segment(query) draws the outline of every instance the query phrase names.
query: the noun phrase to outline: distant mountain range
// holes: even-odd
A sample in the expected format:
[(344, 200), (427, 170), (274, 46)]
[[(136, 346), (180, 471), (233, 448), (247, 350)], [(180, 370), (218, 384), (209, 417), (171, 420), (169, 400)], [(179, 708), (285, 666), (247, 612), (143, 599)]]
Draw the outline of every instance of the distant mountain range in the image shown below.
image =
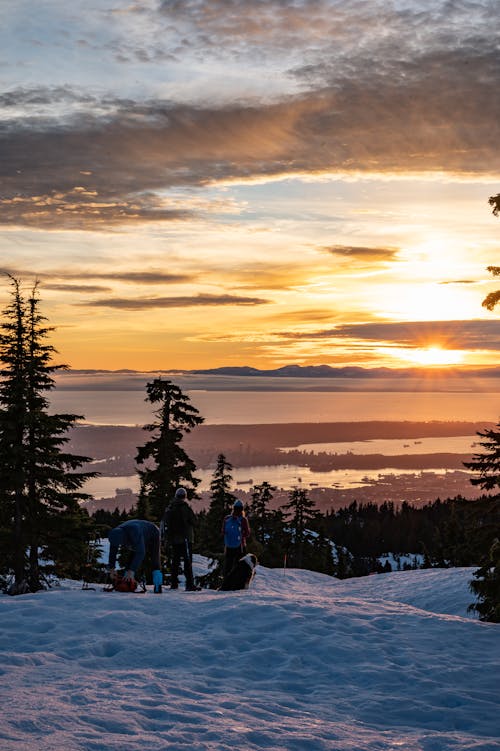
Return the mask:
[(428, 374), (451, 377), (463, 374), (471, 376), (479, 376), (500, 377), (500, 368), (473, 368), (445, 367), (424, 369), (417, 368), (394, 369), (385, 367), (375, 368), (364, 368), (356, 366), (333, 367), (327, 365), (303, 366), (292, 364), (275, 369), (263, 370), (246, 366), (223, 367), (212, 369), (203, 369), (188, 371), (194, 374), (201, 375), (243, 376), (254, 377), (289, 377), (312, 378), (383, 378), (417, 376)]
[(463, 376), (500, 378), (500, 367), (473, 367), (447, 366), (422, 368), (418, 367), (397, 369), (384, 367), (374, 368), (365, 368), (357, 366), (334, 367), (327, 365), (316, 365), (304, 366), (291, 364), (274, 369), (260, 369), (248, 366), (230, 366), (208, 369), (185, 370), (177, 369), (161, 369), (150, 371), (138, 371), (130, 369), (109, 370), (97, 369), (82, 369), (65, 371), (66, 373), (88, 375), (108, 374), (129, 376), (155, 374), (160, 376), (165, 375), (196, 375), (250, 377), (303, 378), (354, 378), (367, 379), (380, 378), (423, 377), (434, 376), (438, 378), (445, 377), (449, 378)]
[(275, 369), (263, 370), (246, 366), (223, 367), (212, 369), (195, 370), (190, 372), (200, 375), (215, 375), (261, 377), (265, 376), (272, 377), (326, 377), (330, 378), (335, 377), (343, 377), (347, 378), (358, 377), (372, 377), (374, 373), (381, 376), (390, 376), (394, 372), (387, 368), (373, 369), (366, 369), (355, 366), (350, 366), (335, 368), (327, 365), (307, 366), (303, 366), (292, 364)]

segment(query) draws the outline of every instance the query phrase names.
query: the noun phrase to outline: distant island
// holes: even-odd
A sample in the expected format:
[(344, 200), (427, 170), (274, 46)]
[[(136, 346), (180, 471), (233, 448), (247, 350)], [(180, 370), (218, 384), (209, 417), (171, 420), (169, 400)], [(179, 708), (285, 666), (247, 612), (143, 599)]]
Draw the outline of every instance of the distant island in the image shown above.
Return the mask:
[(418, 368), (404, 368), (400, 369), (383, 367), (375, 368), (365, 368), (357, 366), (349, 366), (335, 367), (327, 365), (316, 365), (304, 366), (292, 364), (273, 369), (264, 370), (246, 366), (229, 366), (212, 369), (204, 369), (189, 371), (196, 375), (210, 375), (252, 377), (294, 378), (391, 378), (414, 377), (424, 372), (436, 377), (457, 377), (464, 372), (469, 376), (500, 377), (500, 368), (481, 368), (473, 370), (447, 367), (431, 368), (426, 369)]
[(358, 378), (362, 379), (379, 378), (399, 378), (428, 376), (438, 378), (456, 378), (461, 376), (478, 377), (500, 378), (500, 367), (448, 366), (397, 368), (380, 367), (372, 368), (365, 368), (358, 366), (344, 366), (336, 367), (324, 364), (314, 365), (306, 365), (290, 364), (278, 368), (270, 369), (261, 369), (245, 365), (239, 366), (226, 366), (203, 369), (159, 369), (152, 371), (140, 371), (129, 369), (108, 370), (100, 369), (88, 369), (68, 370), (68, 374), (89, 376), (96, 375), (114, 375), (118, 376), (149, 375), (153, 373), (157, 376), (207, 375), (214, 376), (256, 377), (289, 378)]

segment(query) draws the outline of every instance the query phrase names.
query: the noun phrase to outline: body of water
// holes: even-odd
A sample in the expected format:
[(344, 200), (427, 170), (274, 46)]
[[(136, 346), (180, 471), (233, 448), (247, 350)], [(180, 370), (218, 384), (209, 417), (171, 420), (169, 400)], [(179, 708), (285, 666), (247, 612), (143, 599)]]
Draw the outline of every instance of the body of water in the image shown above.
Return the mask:
[(359, 441), (328, 443), (316, 443), (304, 444), (294, 447), (285, 447), (281, 449), (284, 453), (297, 450), (308, 452), (334, 454), (344, 454), (349, 453), (365, 455), (370, 454), (381, 454), (385, 456), (394, 456), (404, 454), (416, 455), (421, 454), (452, 453), (465, 454), (470, 452), (475, 453), (478, 449), (478, 435), (473, 436), (431, 437), (417, 440), (411, 439), (406, 440), (398, 439), (375, 439), (363, 441)]
[[(498, 422), (500, 412), (500, 393), (399, 392), (345, 392), (191, 391), (186, 393), (207, 424), (261, 424), (307, 422), (341, 422), (373, 420), (438, 421), (479, 421)], [(152, 420), (152, 406), (144, 400), (144, 393), (139, 391), (56, 390), (51, 394), (51, 407), (56, 412), (68, 412), (82, 415), (87, 423), (99, 425), (142, 425)]]
[[(377, 454), (387, 456), (387, 467), (382, 470), (348, 469), (315, 472), (306, 467), (285, 464), (281, 465), (233, 468), (232, 474), (235, 485), (247, 489), (255, 484), (261, 484), (264, 480), (278, 487), (287, 489), (301, 483), (305, 487), (318, 485), (322, 487), (354, 488), (366, 484), (366, 479), (375, 480), (382, 474), (410, 475), (419, 474), (419, 470), (411, 469), (390, 468), (391, 456), (405, 454), (457, 453), (464, 454), (477, 451), (477, 436), (460, 436), (456, 437), (424, 438), (419, 440), (403, 441), (399, 439), (379, 439), (338, 443), (304, 444), (296, 448), (303, 451), (343, 454), (350, 452), (358, 455)], [(137, 493), (139, 489), (139, 479), (137, 475), (116, 477), (99, 477), (89, 480), (84, 489), (97, 498), (113, 497), (117, 488), (129, 488)], [(195, 475), (201, 479), (200, 490), (208, 490), (213, 476), (213, 469), (204, 470), (198, 469)], [(447, 468), (432, 469), (433, 474), (446, 474)], [(295, 448), (283, 448), (284, 453)]]
[[(207, 390), (192, 389), (185, 392), (208, 424), (257, 424), (315, 422), (351, 422), (371, 420), (392, 421), (499, 421), (500, 393), (494, 390), (485, 392), (407, 391), (288, 391)], [(81, 414), (87, 423), (101, 425), (142, 425), (151, 421), (153, 416), (151, 406), (144, 398), (144, 390), (118, 389), (71, 389), (66, 385), (64, 389), (56, 389), (51, 396), (52, 410)], [(379, 471), (368, 473), (364, 470), (334, 470), (327, 472), (313, 472), (306, 468), (283, 464), (270, 467), (235, 468), (233, 472), (234, 483), (246, 488), (265, 480), (279, 487), (291, 488), (301, 480), (305, 487), (314, 485), (348, 488), (357, 487), (368, 474), (374, 480), (380, 475)], [(426, 438), (419, 440), (378, 440), (320, 444), (303, 444), (300, 449), (306, 451), (338, 453), (381, 454), (388, 456), (388, 466), (392, 455), (448, 452), (463, 453), (474, 451), (477, 435), (444, 438)], [(99, 477), (89, 481), (85, 489), (97, 497), (114, 496), (116, 488), (130, 488), (137, 492), (139, 484), (137, 475), (121, 477)], [(213, 470), (200, 470), (196, 473), (202, 480), (201, 489), (208, 489)], [(389, 466), (383, 470), (384, 474), (415, 474), (414, 470), (394, 470)], [(432, 471), (445, 474), (446, 469)]]
[[(237, 495), (239, 488), (249, 490), (252, 486), (266, 481), (279, 488), (289, 489), (298, 485), (308, 489), (315, 486), (340, 488), (352, 488), (361, 487), (386, 475), (426, 475), (425, 471), (388, 468), (383, 470), (370, 471), (364, 470), (334, 470), (326, 472), (313, 472), (309, 468), (290, 465), (279, 465), (241, 468), (233, 468), (233, 491)], [(117, 489), (130, 489), (137, 494), (139, 490), (139, 475), (130, 476), (100, 477), (90, 479), (86, 484), (84, 490), (97, 498), (113, 497)], [(213, 470), (204, 470), (198, 469), (195, 476), (202, 480), (197, 490), (208, 491), (213, 477)], [(431, 473), (444, 475), (451, 470), (442, 469), (433, 469)]]

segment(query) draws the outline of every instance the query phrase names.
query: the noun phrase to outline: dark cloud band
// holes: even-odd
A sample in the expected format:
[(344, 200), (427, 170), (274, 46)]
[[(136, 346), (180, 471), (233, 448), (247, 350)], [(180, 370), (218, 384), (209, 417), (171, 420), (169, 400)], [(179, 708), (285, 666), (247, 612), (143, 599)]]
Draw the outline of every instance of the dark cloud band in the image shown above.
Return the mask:
[(164, 309), (171, 308), (178, 308), (206, 306), (252, 306), (265, 304), (270, 301), (259, 298), (242, 297), (231, 295), (199, 295), (191, 297), (135, 298), (113, 298), (96, 300), (78, 303), (80, 306), (91, 307), (99, 307), (134, 311), (160, 308)]
[(500, 350), (500, 320), (459, 320), (455, 321), (380, 322), (372, 322), (364, 324), (346, 324), (322, 330), (313, 331), (281, 332), (282, 339), (310, 341), (319, 340), (352, 339), (362, 341), (376, 342), (381, 346), (427, 347), (440, 345), (449, 349), (488, 350)]

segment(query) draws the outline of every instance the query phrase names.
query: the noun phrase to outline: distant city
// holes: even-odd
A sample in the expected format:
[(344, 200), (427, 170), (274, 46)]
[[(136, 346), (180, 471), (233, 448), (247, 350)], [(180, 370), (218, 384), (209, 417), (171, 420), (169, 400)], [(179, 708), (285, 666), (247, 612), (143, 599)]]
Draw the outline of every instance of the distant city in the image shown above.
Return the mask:
[[(380, 438), (408, 440), (420, 445), (420, 439), (434, 437), (472, 436), (480, 429), (487, 427), (484, 423), (454, 422), (388, 422), (324, 423), (292, 425), (202, 425), (185, 437), (184, 446), (201, 471), (209, 472), (213, 468), (218, 454), (223, 453), (235, 469), (248, 468), (248, 477), (234, 482), (234, 490), (243, 500), (250, 501), (253, 485), (266, 481), (273, 483), (273, 472), (279, 465), (290, 464), (296, 470), (294, 483), (306, 488), (319, 509), (338, 508), (354, 501), (379, 503), (390, 502), (397, 504), (406, 501), (416, 505), (459, 495), (472, 499), (482, 494), (470, 483), (471, 473), (464, 471), (463, 462), (470, 460), (472, 454), (442, 453), (419, 453), (388, 456), (377, 454), (332, 453), (297, 450), (288, 450), (285, 455), (279, 447), (301, 442), (313, 444), (327, 441), (366, 440)], [(90, 511), (100, 508), (130, 508), (137, 500), (132, 488), (121, 487), (121, 478), (133, 476), (136, 472), (135, 457), (137, 447), (143, 443), (145, 436), (142, 427), (108, 426), (79, 426), (71, 433), (70, 450), (94, 457), (95, 463), (89, 466), (105, 477), (116, 477), (118, 492), (105, 498), (97, 498), (87, 505)], [(367, 474), (362, 475), (356, 487), (341, 487), (333, 471), (330, 483), (313, 481), (314, 472), (323, 473), (340, 469), (362, 470)], [(285, 501), (290, 488), (277, 485), (273, 504), (278, 507)], [(205, 489), (193, 505), (197, 511), (208, 504), (208, 494)]]

